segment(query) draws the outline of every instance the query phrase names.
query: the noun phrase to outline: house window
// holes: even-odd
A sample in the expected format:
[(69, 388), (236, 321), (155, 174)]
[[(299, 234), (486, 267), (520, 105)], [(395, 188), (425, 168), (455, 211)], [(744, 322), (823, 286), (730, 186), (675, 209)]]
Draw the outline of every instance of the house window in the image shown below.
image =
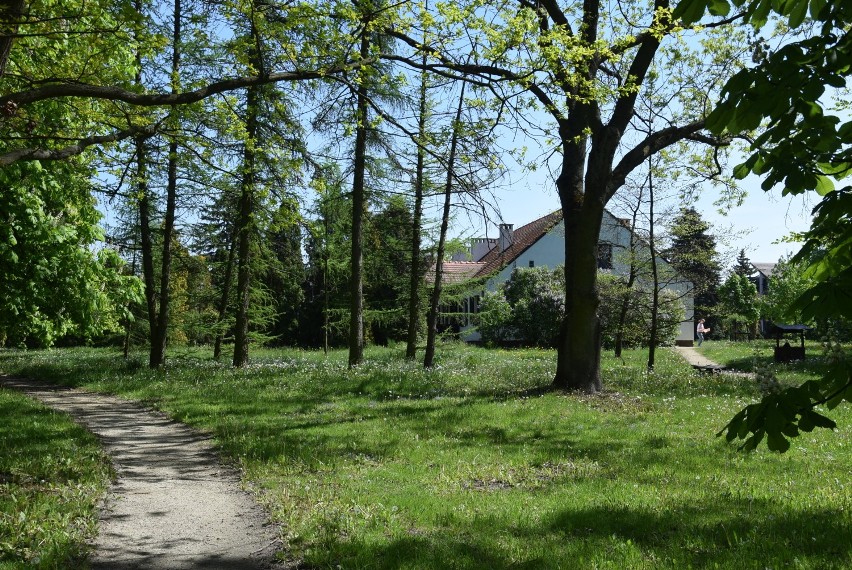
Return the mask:
[(534, 260), (530, 260), (529, 262), (529, 266), (530, 268), (534, 268), (535, 267), (535, 263)]
[(612, 244), (606, 243), (599, 243), (597, 247), (597, 263), (598, 269), (603, 269), (605, 270), (613, 268), (612, 259)]

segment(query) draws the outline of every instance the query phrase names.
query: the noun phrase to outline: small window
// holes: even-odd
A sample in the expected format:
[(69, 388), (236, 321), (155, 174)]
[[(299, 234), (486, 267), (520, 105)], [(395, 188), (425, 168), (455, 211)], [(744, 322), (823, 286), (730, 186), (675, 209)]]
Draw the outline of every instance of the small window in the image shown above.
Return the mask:
[(534, 260), (530, 260), (529, 262), (529, 266), (530, 268), (534, 268), (535, 267), (535, 263)]
[(597, 249), (597, 263), (598, 269), (608, 270), (613, 268), (612, 259), (612, 245), (608, 243), (599, 243)]

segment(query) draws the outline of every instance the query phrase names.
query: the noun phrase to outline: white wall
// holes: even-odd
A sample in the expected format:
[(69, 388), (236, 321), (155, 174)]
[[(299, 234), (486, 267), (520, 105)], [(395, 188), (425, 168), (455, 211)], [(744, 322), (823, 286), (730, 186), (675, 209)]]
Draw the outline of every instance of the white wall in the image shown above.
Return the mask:
[[(564, 222), (560, 221), (543, 237), (517, 257), (515, 261), (500, 271), (486, 283), (486, 290), (492, 292), (509, 279), (515, 268), (529, 268), (529, 262), (533, 261), (535, 267), (546, 267), (553, 268), (565, 262)], [(600, 234), (599, 242), (613, 244), (613, 273), (623, 275), (627, 274), (629, 268), (623, 255), (618, 255), (629, 250), (630, 242), (630, 230), (616, 218), (605, 211)], [(687, 344), (691, 346), (694, 339), (692, 283), (684, 280), (678, 280), (665, 287), (676, 291), (684, 302), (685, 317), (680, 327), (676, 342), (680, 344)], [(664, 260), (657, 258), (662, 272), (672, 273), (673, 269)], [(478, 341), (481, 335), (477, 332), (463, 337), (469, 341)]]

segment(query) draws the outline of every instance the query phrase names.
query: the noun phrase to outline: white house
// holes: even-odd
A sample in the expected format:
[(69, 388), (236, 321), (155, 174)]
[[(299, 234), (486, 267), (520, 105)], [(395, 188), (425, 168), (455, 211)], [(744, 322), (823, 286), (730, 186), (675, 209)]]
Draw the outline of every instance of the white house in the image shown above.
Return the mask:
[[(445, 283), (452, 284), (476, 278), (485, 278), (484, 290), (494, 291), (509, 278), (516, 267), (547, 267), (552, 268), (565, 262), (564, 224), (560, 210), (520, 227), (516, 231), (511, 224), (500, 224), (498, 238), (475, 238), (468, 256), (464, 254), (454, 256), (452, 261), (445, 262), (442, 267)], [(631, 225), (605, 211), (598, 247), (598, 269), (604, 271), (610, 271), (618, 275), (627, 275), (629, 271), (627, 255), (619, 255), (630, 251)], [(692, 346), (694, 340), (692, 283), (678, 275), (665, 260), (658, 257), (657, 261), (666, 280), (660, 280), (664, 288), (674, 291), (684, 304), (685, 318), (681, 325), (676, 341), (680, 346)], [(459, 324), (463, 329), (470, 324), (468, 315), (478, 313), (479, 295), (471, 295), (458, 307), (465, 316)], [(479, 333), (472, 331), (462, 337), (472, 342), (479, 340)]]

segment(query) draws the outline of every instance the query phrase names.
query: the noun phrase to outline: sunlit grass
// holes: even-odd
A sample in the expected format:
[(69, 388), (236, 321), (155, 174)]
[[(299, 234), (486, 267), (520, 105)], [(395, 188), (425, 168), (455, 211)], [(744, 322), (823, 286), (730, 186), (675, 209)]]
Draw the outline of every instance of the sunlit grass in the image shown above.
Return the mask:
[(94, 437), (75, 424), (66, 416), (47, 409), (16, 393), (0, 389), (0, 507), (0, 569), (61, 569), (78, 567), (85, 556), (85, 541), (95, 535), (97, 515), (94, 506), (109, 482), (110, 468)]
[(127, 361), (112, 352), (97, 350), (0, 353), (0, 368), (144, 400), (214, 435), (224, 454), (245, 470), (246, 477), (281, 524), (288, 557), (319, 568), (846, 568), (852, 566), (852, 507), (849, 409), (837, 409), (838, 431), (806, 434), (783, 457), (763, 450), (746, 456), (714, 435), (739, 408), (758, 397), (753, 381), (745, 377), (697, 374), (671, 350), (659, 350), (654, 373), (645, 372), (645, 353), (629, 352), (622, 361), (603, 355), (604, 394), (595, 397), (548, 391), (555, 365), (553, 352), (536, 350), (492, 351), (449, 344), (440, 351), (435, 371), (404, 360), (399, 349), (370, 349), (364, 365), (348, 371), (345, 352), (255, 351), (251, 366), (237, 371), (209, 360), (208, 352), (188, 351), (170, 359), (165, 371), (149, 371), (141, 354)]
[[(758, 339), (750, 341), (716, 341), (706, 342), (697, 350), (709, 359), (732, 369), (751, 373), (758, 368), (770, 367), (784, 385), (799, 384), (807, 380), (824, 374), (828, 361), (823, 345), (819, 342), (808, 340), (805, 344), (805, 360), (782, 363), (774, 363), (774, 351), (776, 344), (775, 339)], [(789, 339), (790, 343), (799, 346), (799, 339)]]

